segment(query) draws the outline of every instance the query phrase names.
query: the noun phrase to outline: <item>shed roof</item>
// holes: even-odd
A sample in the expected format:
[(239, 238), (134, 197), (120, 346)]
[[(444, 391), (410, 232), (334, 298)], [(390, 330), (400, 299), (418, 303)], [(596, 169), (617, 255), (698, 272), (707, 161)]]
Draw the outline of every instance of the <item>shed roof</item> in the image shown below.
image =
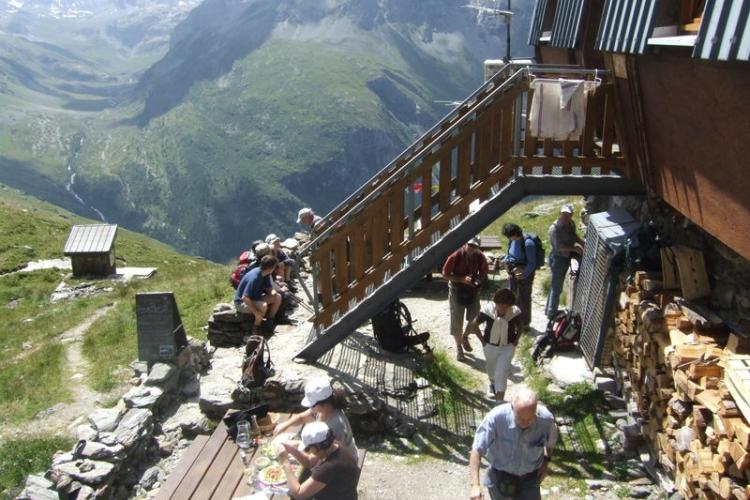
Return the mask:
[(745, 61), (750, 61), (750, 0), (707, 0), (699, 33), (695, 47), (693, 57), (704, 59), (728, 61), (736, 60)]
[(99, 253), (108, 253), (112, 248), (116, 235), (117, 229), (117, 225), (103, 224), (93, 224), (89, 225), (76, 225), (72, 228), (64, 248), (64, 255)]

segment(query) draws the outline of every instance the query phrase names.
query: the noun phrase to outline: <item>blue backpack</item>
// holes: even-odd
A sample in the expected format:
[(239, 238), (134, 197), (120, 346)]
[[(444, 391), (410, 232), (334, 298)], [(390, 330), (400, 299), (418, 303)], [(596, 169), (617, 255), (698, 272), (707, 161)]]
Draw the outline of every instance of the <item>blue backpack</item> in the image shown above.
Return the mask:
[(545, 266), (545, 250), (542, 242), (540, 238), (537, 234), (531, 233), (524, 233), (524, 243), (530, 238), (534, 244), (536, 253), (536, 262), (535, 271)]

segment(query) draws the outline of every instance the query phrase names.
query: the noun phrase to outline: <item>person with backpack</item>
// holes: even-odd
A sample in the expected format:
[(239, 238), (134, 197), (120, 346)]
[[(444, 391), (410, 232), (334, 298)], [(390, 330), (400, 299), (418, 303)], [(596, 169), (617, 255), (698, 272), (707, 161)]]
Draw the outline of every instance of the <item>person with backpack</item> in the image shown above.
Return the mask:
[[(509, 278), (510, 290), (515, 293), (521, 313), (522, 327), (527, 327), (531, 324), (532, 309), (531, 298), (536, 270), (543, 264), (543, 248), (538, 236), (523, 233), (522, 229), (516, 224), (508, 223), (503, 226), (503, 234), (509, 241), (507, 253), (504, 259)], [(542, 258), (538, 259), (541, 252)]]
[(545, 313), (549, 319), (553, 318), (558, 311), (559, 299), (563, 287), (565, 276), (568, 271), (573, 256), (582, 255), (584, 242), (577, 234), (575, 225), (572, 219), (574, 209), (571, 204), (566, 204), (561, 207), (559, 218), (549, 227), (549, 238), (551, 246), (549, 261), (551, 272), (551, 286), (545, 309)]

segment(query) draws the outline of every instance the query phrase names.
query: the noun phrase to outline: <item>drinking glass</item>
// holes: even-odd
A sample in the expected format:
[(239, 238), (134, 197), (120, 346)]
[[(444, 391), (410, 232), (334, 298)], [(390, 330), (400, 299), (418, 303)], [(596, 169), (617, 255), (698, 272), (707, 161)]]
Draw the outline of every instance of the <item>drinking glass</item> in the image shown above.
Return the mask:
[(237, 432), (236, 443), (242, 450), (246, 450), (251, 447), (250, 424), (247, 420), (243, 420), (237, 423)]

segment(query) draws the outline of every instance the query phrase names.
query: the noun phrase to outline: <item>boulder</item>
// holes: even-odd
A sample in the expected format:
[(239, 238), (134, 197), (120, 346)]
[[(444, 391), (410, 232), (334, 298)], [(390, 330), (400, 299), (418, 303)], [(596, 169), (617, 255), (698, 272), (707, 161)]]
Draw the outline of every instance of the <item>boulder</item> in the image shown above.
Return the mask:
[(118, 463), (123, 461), (126, 457), (123, 445), (117, 444), (110, 446), (94, 441), (80, 441), (76, 447), (76, 457)]
[(162, 389), (158, 387), (148, 386), (143, 386), (135, 387), (126, 393), (123, 398), (128, 408), (153, 408), (159, 401), (164, 393)]
[(89, 425), (80, 425), (76, 427), (76, 435), (79, 440), (95, 441), (98, 437), (98, 431), (93, 427)]
[(91, 423), (92, 427), (100, 432), (110, 432), (114, 431), (118, 424), (122, 415), (121, 411), (117, 408), (100, 408), (91, 413), (88, 417), (89, 422)]
[(232, 393), (241, 377), (241, 370), (244, 353), (242, 348), (223, 348), (215, 350), (211, 368), (206, 375), (201, 377), (200, 394), (199, 404), (202, 411), (210, 418), (220, 419), (228, 409), (233, 406)]
[(127, 449), (133, 447), (137, 442), (150, 434), (153, 428), (153, 419), (151, 410), (135, 408), (130, 410), (125, 414), (114, 432), (115, 439)]
[(54, 484), (43, 476), (39, 475), (29, 475), (24, 484), (24, 488), (20, 494), (16, 497), (16, 500), (58, 500), (59, 496), (57, 492), (54, 488)]
[(63, 463), (54, 467), (55, 471), (63, 475), (66, 475), (84, 484), (94, 486), (99, 485), (108, 480), (113, 471), (115, 466), (111, 463), (102, 461), (88, 460), (77, 460), (70, 462)]
[(145, 381), (145, 386), (155, 386), (160, 387), (166, 391), (175, 387), (177, 383), (179, 374), (177, 369), (174, 365), (165, 363), (155, 363), (152, 367)]
[(209, 434), (209, 420), (201, 411), (200, 406), (196, 403), (187, 403), (180, 406), (177, 411), (164, 422), (161, 427), (163, 432), (168, 433), (173, 432), (180, 429), (185, 436), (191, 437), (200, 434)]
[(139, 485), (146, 490), (150, 490), (156, 485), (159, 480), (161, 474), (161, 470), (157, 466), (153, 466), (146, 470), (140, 480)]

